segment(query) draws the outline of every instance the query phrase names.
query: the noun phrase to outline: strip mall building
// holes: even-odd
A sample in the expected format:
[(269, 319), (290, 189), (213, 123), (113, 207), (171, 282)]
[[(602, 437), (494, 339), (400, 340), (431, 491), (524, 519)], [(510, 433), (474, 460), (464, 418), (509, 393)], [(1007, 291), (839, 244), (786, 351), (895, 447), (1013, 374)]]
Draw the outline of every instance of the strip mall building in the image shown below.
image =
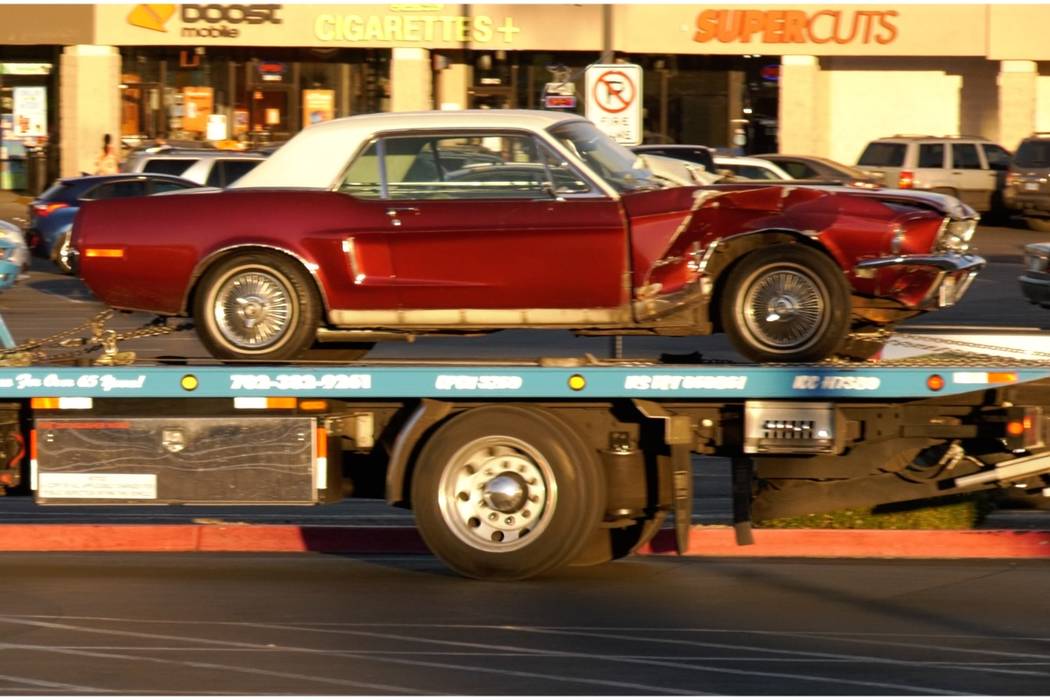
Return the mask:
[(0, 126), (4, 133), (0, 161), (17, 161), (21, 144), (48, 143), (55, 175), (91, 171), (104, 133), (120, 134), (126, 143), (157, 136), (195, 139), (284, 140), (311, 122), (362, 112), (468, 108), (542, 107), (545, 84), (566, 78), (576, 84), (582, 111), (583, 69), (603, 59), (642, 65), (643, 128), (646, 140), (824, 155), (852, 164), (868, 139), (900, 133), (985, 135), (1011, 150), (1029, 132), (1050, 129), (1050, 5), (745, 5), (731, 4), (514, 5), (200, 4), (0, 5)]

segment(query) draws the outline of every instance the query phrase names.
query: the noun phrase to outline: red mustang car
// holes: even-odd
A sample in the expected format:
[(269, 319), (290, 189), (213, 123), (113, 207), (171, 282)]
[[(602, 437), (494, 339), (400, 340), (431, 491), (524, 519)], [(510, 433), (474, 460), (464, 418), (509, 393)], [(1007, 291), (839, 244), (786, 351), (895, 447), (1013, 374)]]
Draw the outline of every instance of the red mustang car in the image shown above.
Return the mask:
[(376, 340), (420, 334), (480, 333), (513, 328), (569, 329), (581, 334), (701, 335), (724, 330), (741, 353), (756, 361), (816, 361), (837, 353), (852, 354), (864, 332), (958, 301), (985, 261), (967, 251), (978, 219), (975, 212), (950, 196), (909, 192), (782, 185), (684, 186), (661, 179), (645, 163), (578, 116), (538, 111), (484, 111), (359, 115), (309, 127), (226, 191), (213, 191), (87, 203), (76, 220), (73, 243), (79, 273), (99, 299), (116, 308), (193, 317), (203, 343), (218, 358), (262, 361), (295, 359), (319, 341), (358, 342), (358, 356)]

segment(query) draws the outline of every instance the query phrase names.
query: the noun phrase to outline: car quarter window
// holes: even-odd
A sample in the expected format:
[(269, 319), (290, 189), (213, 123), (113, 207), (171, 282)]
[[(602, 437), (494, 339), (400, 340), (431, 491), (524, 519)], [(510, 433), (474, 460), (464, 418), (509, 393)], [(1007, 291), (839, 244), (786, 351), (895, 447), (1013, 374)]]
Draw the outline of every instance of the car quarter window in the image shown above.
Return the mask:
[(944, 168), (944, 144), (938, 143), (929, 143), (927, 144), (920, 144), (919, 149), (917, 168)]
[(981, 169), (981, 165), (977, 150), (976, 144), (970, 143), (956, 143), (952, 145), (952, 167), (960, 169)]
[(151, 194), (187, 189), (195, 186), (195, 184), (183, 182), (167, 180), (153, 180), (150, 184), (150, 190)]
[(529, 135), (492, 133), (474, 134), (465, 132), (460, 134), (386, 137), (369, 145), (350, 165), (340, 187), (341, 191), (363, 198), (381, 198), (384, 192), (380, 177), (385, 177), (385, 194), (390, 199), (471, 199), (544, 198), (556, 195), (590, 192), (590, 185), (546, 146)]

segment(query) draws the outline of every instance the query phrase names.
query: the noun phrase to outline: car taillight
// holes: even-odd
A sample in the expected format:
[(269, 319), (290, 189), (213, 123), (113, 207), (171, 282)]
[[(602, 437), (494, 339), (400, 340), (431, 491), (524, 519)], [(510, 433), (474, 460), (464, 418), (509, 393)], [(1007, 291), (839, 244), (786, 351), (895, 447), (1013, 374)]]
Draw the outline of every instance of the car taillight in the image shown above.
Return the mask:
[(899, 174), (898, 184), (898, 188), (903, 189), (911, 189), (914, 184), (914, 175), (912, 171), (904, 170)]
[(45, 217), (57, 210), (68, 207), (67, 203), (53, 202), (52, 203), (38, 204), (32, 205), (33, 213), (39, 217)]

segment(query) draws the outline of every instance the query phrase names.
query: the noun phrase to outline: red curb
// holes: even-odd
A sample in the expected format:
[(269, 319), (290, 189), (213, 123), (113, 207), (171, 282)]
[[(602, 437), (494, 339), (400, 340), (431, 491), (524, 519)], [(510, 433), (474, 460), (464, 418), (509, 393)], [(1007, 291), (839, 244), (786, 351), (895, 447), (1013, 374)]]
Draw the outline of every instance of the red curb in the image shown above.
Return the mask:
[[(64, 524), (0, 524), (0, 552), (40, 551), (147, 552), (316, 552), (355, 554), (423, 554), (429, 552), (416, 530), (409, 527), (378, 527), (218, 524), (137, 525)], [(1050, 558), (1050, 531), (807, 530), (803, 529), (754, 530), (756, 545), (737, 546), (732, 527), (694, 527), (690, 534), (688, 556), (749, 557), (930, 558)], [(673, 534), (665, 529), (639, 554), (666, 555), (673, 553)]]
[[(694, 527), (690, 533), (688, 554), (696, 556), (745, 557), (829, 557), (898, 558), (1037, 558), (1050, 557), (1050, 531), (882, 530), (767, 529), (754, 531), (755, 545), (737, 546), (733, 529), (724, 527)], [(664, 529), (641, 554), (669, 554), (674, 552), (673, 533)]]

